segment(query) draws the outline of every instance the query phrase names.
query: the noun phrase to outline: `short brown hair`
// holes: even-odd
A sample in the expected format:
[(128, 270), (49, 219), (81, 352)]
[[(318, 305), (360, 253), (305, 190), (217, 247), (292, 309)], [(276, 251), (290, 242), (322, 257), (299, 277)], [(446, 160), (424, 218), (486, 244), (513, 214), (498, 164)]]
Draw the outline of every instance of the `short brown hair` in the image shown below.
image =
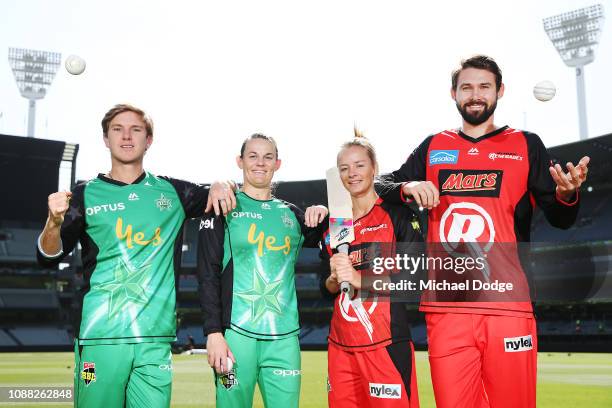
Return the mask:
[(269, 142), (274, 146), (276, 157), (278, 160), (278, 151), (277, 144), (274, 138), (263, 134), (261, 133), (254, 133), (248, 137), (244, 140), (242, 145), (241, 147), (240, 156), (242, 159), (246, 148), (246, 146), (247, 142), (254, 139), (260, 139), (265, 140)]
[(452, 89), (456, 91), (458, 83), (458, 78), (461, 71), (468, 68), (472, 68), (486, 70), (494, 74), (495, 76), (496, 90), (500, 89), (502, 82), (502, 72), (495, 60), (489, 56), (483, 55), (476, 55), (461, 61), (460, 67), (453, 71), (451, 79), (452, 81)]
[(117, 104), (106, 113), (103, 118), (101, 124), (103, 132), (104, 137), (107, 137), (110, 123), (116, 116), (122, 113), (127, 112), (132, 112), (140, 116), (145, 124), (146, 131), (148, 136), (153, 136), (153, 131), (154, 127), (153, 122), (149, 115), (142, 110), (132, 105), (128, 104)]
[(374, 146), (371, 143), (363, 134), (360, 130), (355, 127), (354, 130), (354, 137), (353, 139), (342, 144), (339, 152), (336, 159), (338, 159), (342, 150), (355, 146), (361, 147), (365, 149), (368, 156), (376, 170), (378, 173), (378, 165), (376, 153)]

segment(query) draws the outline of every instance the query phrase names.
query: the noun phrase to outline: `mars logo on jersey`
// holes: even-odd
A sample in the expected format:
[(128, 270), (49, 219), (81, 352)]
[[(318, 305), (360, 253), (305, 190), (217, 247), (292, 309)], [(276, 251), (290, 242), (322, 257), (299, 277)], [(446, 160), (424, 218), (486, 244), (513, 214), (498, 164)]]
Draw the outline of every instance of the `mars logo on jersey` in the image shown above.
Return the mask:
[(95, 367), (95, 363), (85, 362), (83, 362), (83, 369), (81, 373), (81, 379), (85, 382), (86, 386), (89, 386), (91, 382), (95, 382), (96, 380)]
[(229, 390), (238, 385), (238, 380), (236, 377), (235, 369), (232, 369), (232, 370), (219, 376), (219, 381), (221, 382), (222, 386)]
[(438, 174), (438, 180), (440, 187), (440, 195), (469, 196), (499, 197), (502, 183), (503, 171), (499, 170), (467, 170), (455, 171), (447, 169), (441, 169)]
[(474, 203), (468, 202), (452, 203), (441, 217), (439, 231), (439, 238), (445, 249), (451, 253), (456, 249), (457, 245), (462, 242), (473, 242), (486, 243), (483, 250), (488, 251), (494, 242), (495, 232), (493, 221), (491, 217), (484, 208)]

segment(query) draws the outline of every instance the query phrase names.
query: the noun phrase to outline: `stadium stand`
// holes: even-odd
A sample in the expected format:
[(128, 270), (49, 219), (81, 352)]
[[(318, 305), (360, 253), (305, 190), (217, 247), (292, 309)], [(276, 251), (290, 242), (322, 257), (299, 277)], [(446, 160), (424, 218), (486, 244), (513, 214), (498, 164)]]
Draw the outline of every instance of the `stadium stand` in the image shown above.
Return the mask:
[(15, 310), (28, 309), (56, 309), (59, 307), (58, 294), (56, 290), (38, 289), (0, 289), (0, 307), (3, 309), (11, 309)]
[[(583, 155), (591, 156), (588, 185), (581, 190), (582, 201), (578, 221), (571, 229), (563, 231), (550, 227), (540, 212), (535, 211), (532, 232), (535, 253), (531, 259), (533, 279), (537, 292), (535, 307), (539, 334), (539, 348), (543, 351), (612, 351), (612, 134), (548, 149), (557, 162), (575, 161)], [(0, 175), (7, 195), (21, 197), (4, 210), (0, 222), (0, 350), (70, 350), (72, 341), (70, 325), (75, 317), (77, 293), (83, 285), (79, 256), (68, 257), (63, 269), (44, 269), (37, 266), (34, 249), (37, 237), (46, 215), (45, 203), (48, 193), (55, 190), (59, 179), (57, 173), (63, 142), (40, 141), (0, 135)], [(297, 263), (296, 283), (302, 328), (299, 341), (304, 349), (322, 349), (326, 347), (333, 302), (322, 298), (319, 292), (318, 274), (321, 266), (317, 249), (303, 249)], [(195, 272), (197, 257), (197, 237), (199, 220), (191, 220), (186, 223), (183, 233), (182, 271), (179, 279), (177, 350), (187, 347), (191, 337), (197, 346), (204, 344)], [(302, 207), (326, 202), (325, 180), (276, 183), (275, 195)], [(413, 338), (417, 349), (426, 349), (426, 330), (423, 317), (415, 305), (405, 305), (410, 312)], [(18, 171), (25, 177), (17, 184), (3, 178)], [(25, 160), (14, 160), (15, 152), (24, 156)], [(23, 189), (23, 185), (37, 185), (37, 189)], [(32, 205), (20, 205), (26, 201)]]
[(4, 263), (27, 263), (32, 264), (36, 263), (36, 257), (32, 250), (32, 249), (36, 244), (40, 231), (34, 229), (12, 228), (5, 227), (0, 229), (0, 261)]
[(5, 348), (9, 349), (18, 347), (18, 342), (4, 330), (0, 330), (0, 349)]
[(61, 346), (70, 347), (72, 344), (72, 339), (69, 335), (68, 331), (64, 329), (53, 327), (29, 326), (25, 326), (8, 330), (16, 340), (23, 346), (48, 346), (52, 347), (57, 346)]

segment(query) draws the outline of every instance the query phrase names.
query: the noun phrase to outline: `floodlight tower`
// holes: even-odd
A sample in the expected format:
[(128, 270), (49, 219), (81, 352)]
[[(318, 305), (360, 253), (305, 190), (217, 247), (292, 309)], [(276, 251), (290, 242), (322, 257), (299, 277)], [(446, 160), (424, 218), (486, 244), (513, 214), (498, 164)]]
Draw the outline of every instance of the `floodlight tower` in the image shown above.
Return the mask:
[(595, 57), (595, 50), (598, 43), (604, 20), (604, 13), (603, 6), (599, 4), (546, 18), (543, 21), (545, 31), (559, 53), (565, 64), (576, 69), (577, 92), (580, 139), (583, 140), (588, 138), (585, 92), (584, 66), (594, 61)]
[(28, 128), (27, 135), (34, 138), (35, 128), (36, 100), (42, 99), (46, 96), (47, 88), (50, 86), (61, 63), (61, 53), (15, 48), (9, 48), (8, 58), (15, 77), (16, 82), (22, 96), (29, 100), (28, 123)]

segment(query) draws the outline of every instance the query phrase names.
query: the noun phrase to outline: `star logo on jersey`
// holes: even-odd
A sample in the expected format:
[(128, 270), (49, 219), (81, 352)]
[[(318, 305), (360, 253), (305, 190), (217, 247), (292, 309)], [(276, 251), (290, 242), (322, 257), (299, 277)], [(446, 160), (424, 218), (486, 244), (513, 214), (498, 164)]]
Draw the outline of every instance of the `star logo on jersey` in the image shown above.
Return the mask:
[(294, 222), (292, 218), (286, 213), (283, 213), (282, 217), (281, 218), (284, 225), (288, 228), (293, 228), (294, 226)]
[(148, 300), (145, 291), (145, 282), (151, 265), (149, 264), (139, 269), (135, 269), (131, 267), (122, 259), (120, 259), (114, 271), (114, 280), (98, 285), (97, 289), (108, 292), (109, 296), (108, 311), (109, 309), (109, 318), (115, 318), (128, 304), (145, 304)]
[(72, 221), (73, 221), (78, 218), (83, 216), (82, 212), (81, 212), (77, 206), (70, 206), (68, 211), (65, 216), (65, 218), (69, 219)]
[(168, 210), (172, 208), (172, 200), (165, 197), (163, 193), (162, 193), (159, 199), (156, 199), (155, 202), (158, 209), (163, 212), (164, 210)]
[(251, 303), (251, 316), (256, 321), (259, 319), (268, 311), (279, 314), (283, 311), (278, 301), (278, 294), (280, 290), (282, 282), (282, 279), (271, 282), (267, 282), (257, 269), (253, 275), (253, 287), (247, 291), (235, 293), (237, 296)]

